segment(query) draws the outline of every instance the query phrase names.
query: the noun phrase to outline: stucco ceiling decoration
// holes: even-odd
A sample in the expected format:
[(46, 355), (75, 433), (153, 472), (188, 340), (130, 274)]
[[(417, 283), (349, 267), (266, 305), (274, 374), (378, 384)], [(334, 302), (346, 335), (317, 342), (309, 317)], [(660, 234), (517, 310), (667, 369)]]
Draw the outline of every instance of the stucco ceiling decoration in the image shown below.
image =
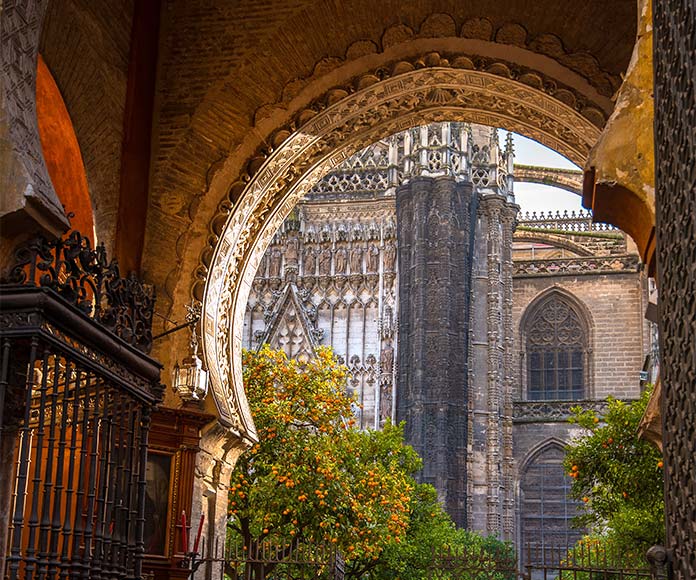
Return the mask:
[(242, 385), (241, 349), (244, 311), (255, 272), (271, 238), (295, 205), (318, 179), (355, 152), (384, 136), (421, 124), (444, 120), (465, 121), (501, 127), (526, 135), (558, 151), (581, 166), (600, 132), (596, 125), (577, 111), (543, 92), (514, 80), (475, 70), (435, 67), (414, 70), (383, 81), (378, 79), (310, 117), (294, 132), (289, 135), (251, 177), (220, 233), (209, 267), (203, 302), (203, 346), (221, 422), (255, 440), (255, 430)]

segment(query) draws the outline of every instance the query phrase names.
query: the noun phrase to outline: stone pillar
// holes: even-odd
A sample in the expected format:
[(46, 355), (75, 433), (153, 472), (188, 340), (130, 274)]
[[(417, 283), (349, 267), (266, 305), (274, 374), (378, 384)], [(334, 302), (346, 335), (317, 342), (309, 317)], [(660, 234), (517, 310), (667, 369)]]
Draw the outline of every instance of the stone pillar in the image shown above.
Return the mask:
[(209, 560), (194, 574), (195, 580), (209, 580), (222, 577), (225, 540), (227, 529), (228, 503), (228, 492), (231, 474), (240, 455), (247, 449), (247, 444), (216, 422), (208, 426), (202, 434), (194, 472), (193, 495), (191, 514), (191, 522), (199, 522), (201, 514), (205, 515), (205, 523), (202, 536), (205, 540), (205, 551), (201, 556)]
[(512, 235), (517, 206), (506, 201), (505, 196), (490, 191), (481, 193), (475, 242), (471, 318), (471, 345), (469, 387), (470, 432), (469, 437), (469, 528), (506, 539), (512, 538), (514, 530), (512, 427), (512, 340)]
[(486, 196), (481, 201), (481, 212), (486, 218), (485, 240), (487, 248), (487, 268), (486, 321), (488, 339), (487, 350), (486, 395), (486, 473), (487, 508), (486, 531), (499, 536), (501, 525), (501, 508), (502, 436), (501, 407), (503, 395), (502, 382), (502, 296), (501, 263), (502, 239), (500, 216), (503, 203), (499, 196)]
[(443, 504), (458, 526), (466, 527), (466, 494), (467, 378), (468, 302), (470, 294), (470, 271), (471, 241), (470, 214), (474, 191), (470, 183), (457, 183), (453, 177), (436, 177), (416, 177), (397, 189), (396, 198), (398, 237), (399, 281), (399, 326), (397, 419), (406, 421), (405, 439), (423, 456), (424, 466), (419, 480), (434, 485)]
[(12, 0), (0, 5), (0, 48), (2, 72), (0, 76), (0, 192), (0, 266), (7, 262), (11, 251), (20, 240), (38, 232), (58, 236), (70, 226), (54, 190), (43, 158), (36, 115), (36, 74), (40, 32), (47, 3), (43, 0), (31, 2), (20, 2)]
[(504, 371), (503, 386), (502, 418), (503, 438), (503, 474), (502, 539), (507, 540), (513, 540), (515, 533), (514, 476), (515, 465), (513, 450), (513, 396), (515, 376), (514, 359), (513, 302), (513, 265), (512, 250), (513, 234), (519, 207), (510, 203), (506, 203), (501, 213), (502, 236), (503, 236), (501, 261), (502, 265), (503, 318), (502, 322), (503, 366)]

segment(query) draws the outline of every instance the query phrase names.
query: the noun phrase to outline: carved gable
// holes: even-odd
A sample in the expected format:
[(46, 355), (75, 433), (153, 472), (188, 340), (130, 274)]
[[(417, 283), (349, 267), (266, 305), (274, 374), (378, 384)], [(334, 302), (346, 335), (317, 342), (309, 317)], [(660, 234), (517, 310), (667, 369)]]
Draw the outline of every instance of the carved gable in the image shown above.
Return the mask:
[(298, 360), (306, 360), (314, 356), (316, 347), (321, 339), (323, 332), (317, 329), (315, 324), (316, 318), (313, 306), (301, 297), (301, 293), (295, 284), (289, 282), (282, 291), (270, 316), (264, 333), (260, 338), (260, 344), (269, 343), (271, 348), (284, 351), (289, 358), (294, 358)]

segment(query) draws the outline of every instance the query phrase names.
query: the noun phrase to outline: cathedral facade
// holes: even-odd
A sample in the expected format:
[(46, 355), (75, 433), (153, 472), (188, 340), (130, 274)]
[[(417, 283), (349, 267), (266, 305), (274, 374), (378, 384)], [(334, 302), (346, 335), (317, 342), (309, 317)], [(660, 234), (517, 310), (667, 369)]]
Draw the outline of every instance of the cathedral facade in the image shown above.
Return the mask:
[(364, 149), (317, 182), (272, 240), (254, 280), (246, 312), (244, 346), (253, 349), (266, 342), (299, 359), (311, 356), (316, 345), (330, 345), (351, 373), (346, 390), (355, 397), (355, 412), (361, 428), (378, 429), (388, 420), (405, 422), (405, 438), (425, 460), (419, 480), (433, 484), (456, 524), (523, 544), (571, 543), (580, 533), (569, 525), (577, 507), (568, 497), (569, 482), (562, 471), (563, 445), (577, 432), (567, 421), (572, 406), (579, 404), (601, 409), (606, 396), (633, 399), (640, 393), (640, 372), (650, 348), (650, 330), (644, 320), (647, 281), (630, 238), (616, 228), (594, 223), (587, 213), (521, 214), (514, 197), (515, 178), (543, 181), (551, 174), (572, 186), (573, 172), (515, 166), (511, 135), (501, 147), (496, 129), (455, 123), (438, 123), (402, 132)]

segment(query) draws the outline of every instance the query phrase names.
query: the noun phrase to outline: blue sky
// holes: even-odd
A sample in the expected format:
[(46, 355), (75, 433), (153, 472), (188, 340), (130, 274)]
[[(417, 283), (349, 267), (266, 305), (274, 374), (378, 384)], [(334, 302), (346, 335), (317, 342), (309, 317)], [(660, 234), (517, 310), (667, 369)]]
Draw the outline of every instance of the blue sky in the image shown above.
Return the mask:
[[(538, 184), (522, 183), (515, 183), (514, 188), (517, 203), (521, 206), (522, 211), (569, 211), (582, 209), (580, 197), (570, 192), (553, 187)], [(513, 138), (515, 154), (515, 162), (519, 164), (561, 168), (566, 169), (579, 169), (575, 164), (554, 151), (532, 140), (517, 134), (513, 134)], [(504, 143), (506, 132), (501, 130), (499, 134), (501, 144)]]

